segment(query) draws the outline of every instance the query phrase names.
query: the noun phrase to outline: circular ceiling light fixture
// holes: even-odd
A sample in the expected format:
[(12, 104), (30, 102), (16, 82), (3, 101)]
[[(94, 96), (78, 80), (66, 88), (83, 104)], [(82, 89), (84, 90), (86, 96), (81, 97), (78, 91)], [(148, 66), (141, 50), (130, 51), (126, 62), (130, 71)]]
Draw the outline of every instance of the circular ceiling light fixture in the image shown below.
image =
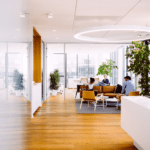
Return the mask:
[(100, 26), (88, 28), (77, 32), (74, 36), (76, 39), (93, 42), (114, 42), (112, 43), (119, 42), (129, 42), (133, 41), (149, 39), (150, 37), (146, 37), (146, 36), (141, 38), (141, 37), (139, 38), (138, 36), (136, 39), (134, 34), (133, 37), (130, 37), (130, 39), (126, 39), (119, 37), (121, 38), (100, 38), (84, 36), (82, 35), (84, 34), (96, 32), (109, 31), (131, 31), (136, 32), (134, 31), (138, 32), (136, 31), (143, 32), (150, 32), (150, 27), (140, 26), (123, 25), (111, 25), (109, 26)]

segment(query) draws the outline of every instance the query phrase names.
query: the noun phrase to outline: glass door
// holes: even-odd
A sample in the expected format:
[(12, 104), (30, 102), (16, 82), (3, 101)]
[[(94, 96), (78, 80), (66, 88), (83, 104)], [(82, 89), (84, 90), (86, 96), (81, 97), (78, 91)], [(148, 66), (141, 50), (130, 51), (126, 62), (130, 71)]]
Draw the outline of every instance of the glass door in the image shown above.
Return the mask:
[[(64, 88), (66, 83), (65, 80), (65, 72), (64, 68), (65, 69), (64, 65), (65, 61), (64, 56), (64, 44), (47, 44), (47, 98), (51, 97), (53, 94), (55, 90), (57, 93), (57, 96), (62, 100), (64, 100)], [(52, 89), (51, 87), (50, 89), (50, 85), (53, 83), (50, 84), (51, 80), (50, 79), (50, 75), (52, 72), (53, 74), (55, 70), (58, 70), (59, 72), (60, 77), (60, 81), (58, 85), (60, 87), (56, 90)]]
[(23, 98), (28, 99), (28, 44), (26, 43), (8, 43), (8, 98), (10, 99), (17, 96), (18, 97), (25, 97)]

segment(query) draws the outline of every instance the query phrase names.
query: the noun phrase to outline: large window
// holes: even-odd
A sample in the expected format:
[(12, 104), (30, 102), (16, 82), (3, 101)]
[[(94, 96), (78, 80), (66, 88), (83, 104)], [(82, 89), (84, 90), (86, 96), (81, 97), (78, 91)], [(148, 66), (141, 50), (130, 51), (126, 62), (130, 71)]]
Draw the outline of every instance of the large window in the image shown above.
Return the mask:
[[(114, 85), (118, 84), (118, 68), (117, 70), (116, 68), (112, 70), (112, 74), (114, 75), (110, 78), (110, 84)], [(115, 61), (115, 65), (118, 66), (118, 51), (113, 51), (115, 52), (110, 53), (110, 59), (114, 61)]]
[(126, 49), (128, 45), (122, 45), (122, 46), (117, 49), (117, 50), (110, 53), (110, 60), (111, 58), (114, 62), (115, 60), (115, 65), (118, 66), (118, 69), (113, 69), (112, 74), (113, 72), (113, 77), (110, 78), (110, 83), (113, 85), (119, 84), (123, 85), (124, 79), (124, 77), (128, 75), (131, 76), (132, 81), (131, 79), (131, 81), (135, 88), (136, 88), (136, 79), (135, 74), (132, 73), (134, 72), (129, 72), (127, 69), (127, 65), (129, 65), (129, 59), (126, 59), (125, 55), (126, 53)]
[(82, 54), (66, 54), (66, 67), (67, 73), (66, 71), (67, 77), (67, 79), (72, 78), (78, 78), (87, 77), (85, 78), (95, 77), (95, 63), (96, 55)]

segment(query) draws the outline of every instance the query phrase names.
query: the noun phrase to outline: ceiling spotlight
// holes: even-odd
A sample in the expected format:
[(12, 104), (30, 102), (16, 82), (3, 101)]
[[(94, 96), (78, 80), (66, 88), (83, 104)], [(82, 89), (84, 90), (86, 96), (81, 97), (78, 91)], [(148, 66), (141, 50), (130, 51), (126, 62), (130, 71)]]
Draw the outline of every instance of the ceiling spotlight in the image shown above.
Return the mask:
[(57, 30), (52, 30), (55, 31)]
[(16, 38), (18, 37), (13, 37)]
[(26, 13), (25, 12), (21, 12), (20, 15), (20, 17), (25, 17), (26, 15)]
[(54, 38), (57, 39), (58, 39), (58, 37)]
[(18, 31), (20, 31), (20, 29), (15, 29)]
[(52, 13), (48, 13), (48, 18), (53, 18), (53, 17)]

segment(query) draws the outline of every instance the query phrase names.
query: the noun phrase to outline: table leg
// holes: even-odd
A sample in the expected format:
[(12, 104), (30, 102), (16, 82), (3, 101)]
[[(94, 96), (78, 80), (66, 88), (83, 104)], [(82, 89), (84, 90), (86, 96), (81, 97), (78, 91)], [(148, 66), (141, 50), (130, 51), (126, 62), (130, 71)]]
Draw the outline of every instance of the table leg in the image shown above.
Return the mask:
[(77, 90), (75, 96), (76, 99), (77, 94)]
[(118, 109), (118, 98), (117, 101), (117, 108), (115, 109)]

